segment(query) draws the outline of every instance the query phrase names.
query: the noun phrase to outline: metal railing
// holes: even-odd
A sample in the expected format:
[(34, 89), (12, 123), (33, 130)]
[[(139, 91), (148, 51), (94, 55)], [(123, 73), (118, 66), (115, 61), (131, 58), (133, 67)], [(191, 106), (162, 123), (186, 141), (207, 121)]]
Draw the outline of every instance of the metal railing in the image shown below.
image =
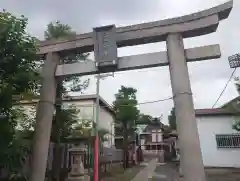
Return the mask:
[(217, 148), (240, 148), (240, 134), (220, 134), (222, 135), (218, 134), (220, 135), (216, 135), (216, 138)]

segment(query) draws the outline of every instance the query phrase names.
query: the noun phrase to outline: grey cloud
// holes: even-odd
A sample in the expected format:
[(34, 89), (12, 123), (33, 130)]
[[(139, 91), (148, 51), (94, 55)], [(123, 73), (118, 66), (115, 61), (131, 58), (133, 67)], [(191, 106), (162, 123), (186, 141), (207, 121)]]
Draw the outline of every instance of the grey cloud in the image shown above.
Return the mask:
[[(37, 1), (25, 0), (24, 3), (17, 0), (7, 1), (5, 0), (1, 2), (1, 6), (10, 11), (18, 15), (23, 14), (30, 19), (34, 19), (38, 20), (43, 17), (50, 21), (56, 20), (60, 20), (65, 23), (67, 23), (74, 28), (79, 32), (91, 31), (92, 27), (96, 26), (100, 26), (100, 23), (110, 21), (109, 23), (114, 23), (118, 25), (120, 21), (120, 25), (131, 23), (132, 19), (134, 21), (142, 22), (141, 20), (145, 17), (149, 16), (154, 12), (158, 12), (158, 0), (152, 0), (150, 4), (143, 0), (120, 1), (106, 0), (102, 1), (90, 0), (82, 0), (60, 1), (56, 0), (46, 1), (48, 0)], [(38, 21), (33, 22), (35, 26), (39, 26)], [(39, 28), (42, 29), (42, 27)]]
[[(26, 0), (22, 1), (16, 0), (1, 0), (0, 5), (11, 12), (18, 15), (23, 14), (29, 18), (29, 30), (31, 34), (42, 38), (46, 26), (50, 21), (59, 20), (70, 25), (79, 33), (91, 31), (92, 27), (113, 23), (119, 26), (134, 24), (188, 14), (200, 10), (225, 2), (227, 0), (183, 0), (179, 1), (173, 0), (153, 0), (149, 1), (143, 0), (106, 0), (102, 1), (98, 0), (74, 0), (68, 1), (46, 0), (38, 1)], [(237, 22), (240, 15), (240, 0), (235, 0), (233, 10), (228, 19), (220, 23), (219, 27), (216, 33), (191, 39), (184, 40), (185, 48), (191, 47), (219, 43), (222, 51), (222, 57), (217, 60), (213, 60), (191, 63), (188, 64), (194, 97), (195, 108), (211, 107), (229, 77), (232, 70), (229, 67), (227, 57), (239, 51), (239, 32), (240, 26)], [(172, 95), (168, 67), (158, 68), (116, 74), (115, 78), (109, 78), (101, 81), (100, 94), (110, 103), (114, 100), (114, 95), (120, 87), (122, 85), (132, 86), (138, 89), (138, 96), (139, 102), (164, 98)], [(140, 46), (123, 48), (119, 49), (119, 56), (160, 51), (166, 50), (165, 42)], [(159, 116), (163, 113), (165, 122), (167, 122), (167, 116), (173, 104), (171, 100), (147, 105), (141, 105), (140, 108), (142, 112), (151, 114), (155, 116)], [(232, 81), (221, 99), (219, 105), (232, 98), (237, 95)], [(86, 93), (95, 93), (95, 82), (92, 76), (92, 81), (90, 86)]]

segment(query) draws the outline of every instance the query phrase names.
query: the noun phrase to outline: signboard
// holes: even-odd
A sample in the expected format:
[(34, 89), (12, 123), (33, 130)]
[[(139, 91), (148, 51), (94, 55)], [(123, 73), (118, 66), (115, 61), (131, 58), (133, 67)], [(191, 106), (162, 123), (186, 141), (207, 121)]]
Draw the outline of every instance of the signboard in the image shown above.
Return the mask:
[(117, 67), (117, 53), (116, 34), (116, 29), (115, 25), (110, 25), (108, 26), (98, 27), (93, 29), (94, 49), (94, 53), (96, 62), (99, 69), (109, 67)]

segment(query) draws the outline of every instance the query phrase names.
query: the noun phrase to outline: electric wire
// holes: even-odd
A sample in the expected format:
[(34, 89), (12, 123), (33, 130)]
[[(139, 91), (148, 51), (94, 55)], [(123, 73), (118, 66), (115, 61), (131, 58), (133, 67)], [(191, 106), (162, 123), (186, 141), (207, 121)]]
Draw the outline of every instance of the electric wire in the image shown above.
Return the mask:
[(214, 108), (222, 96), (226, 90), (226, 89), (228, 86), (236, 71), (236, 67), (231, 74), (223, 89), (215, 102), (212, 107), (213, 108)]

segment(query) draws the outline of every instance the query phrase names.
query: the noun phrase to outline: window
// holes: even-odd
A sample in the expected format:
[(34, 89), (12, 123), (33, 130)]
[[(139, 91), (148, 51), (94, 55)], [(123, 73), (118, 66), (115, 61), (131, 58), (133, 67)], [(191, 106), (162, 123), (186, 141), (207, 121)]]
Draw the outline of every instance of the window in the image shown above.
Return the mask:
[(153, 133), (152, 134), (152, 142), (156, 142), (156, 138), (157, 134)]
[(223, 135), (216, 135), (217, 148), (240, 148), (240, 134), (225, 134)]

